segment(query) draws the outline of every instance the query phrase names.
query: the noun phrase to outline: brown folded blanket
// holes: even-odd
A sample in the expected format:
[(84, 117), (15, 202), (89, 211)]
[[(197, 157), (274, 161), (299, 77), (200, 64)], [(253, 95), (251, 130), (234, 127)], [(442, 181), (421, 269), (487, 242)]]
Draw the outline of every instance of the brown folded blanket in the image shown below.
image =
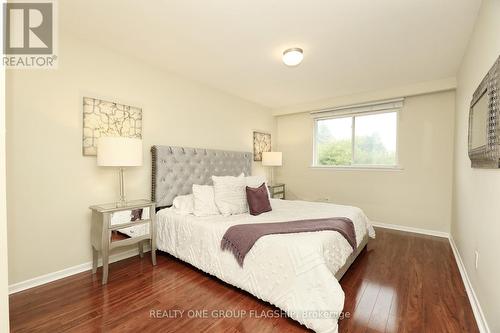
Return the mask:
[(356, 247), (356, 237), (353, 223), (351, 219), (343, 217), (338, 217), (334, 218), (328, 218), (301, 220), (285, 222), (267, 223), (241, 224), (232, 226), (227, 230), (222, 239), (221, 244), (222, 250), (229, 249), (235, 256), (240, 266), (242, 266), (246, 255), (258, 239), (266, 235), (275, 234), (282, 234), (308, 232), (331, 230), (339, 232), (348, 242), (355, 251)]

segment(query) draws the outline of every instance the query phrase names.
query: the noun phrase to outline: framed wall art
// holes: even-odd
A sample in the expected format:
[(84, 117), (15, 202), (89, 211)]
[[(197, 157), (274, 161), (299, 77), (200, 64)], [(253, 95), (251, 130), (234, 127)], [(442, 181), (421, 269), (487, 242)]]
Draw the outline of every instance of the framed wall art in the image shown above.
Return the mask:
[(253, 155), (254, 161), (262, 161), (262, 153), (265, 152), (270, 152), (271, 150), (271, 134), (267, 133), (260, 132), (254, 131), (253, 134)]
[(142, 139), (142, 109), (140, 108), (94, 98), (83, 97), (83, 140), (82, 147), (84, 156), (91, 156), (96, 155), (97, 139), (102, 136), (116, 136)]

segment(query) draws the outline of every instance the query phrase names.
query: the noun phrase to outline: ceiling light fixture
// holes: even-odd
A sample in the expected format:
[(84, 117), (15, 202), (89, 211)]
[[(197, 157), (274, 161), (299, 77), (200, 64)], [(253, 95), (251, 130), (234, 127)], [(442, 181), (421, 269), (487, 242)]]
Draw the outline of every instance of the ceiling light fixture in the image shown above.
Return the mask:
[(300, 48), (289, 48), (289, 49), (284, 50), (282, 59), (285, 65), (293, 67), (298, 65), (302, 62), (303, 58), (303, 50)]

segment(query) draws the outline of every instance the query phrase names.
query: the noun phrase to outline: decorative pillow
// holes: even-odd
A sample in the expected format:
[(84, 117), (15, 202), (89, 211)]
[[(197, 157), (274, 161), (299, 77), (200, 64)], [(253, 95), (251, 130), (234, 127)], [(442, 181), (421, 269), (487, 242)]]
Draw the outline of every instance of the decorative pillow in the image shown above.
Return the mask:
[(227, 216), (235, 214), (241, 214), (247, 212), (248, 210), (245, 190), (246, 184), (244, 175), (243, 174), (238, 177), (228, 176), (212, 176), (214, 187), (215, 202), (222, 215)]
[(216, 205), (214, 199), (214, 187), (207, 185), (198, 185), (194, 184), (192, 188), (193, 192), (194, 210), (194, 215), (199, 216), (219, 215), (220, 214), (219, 210)]
[(267, 186), (263, 182), (259, 187), (255, 188), (246, 186), (246, 194), (250, 215), (259, 215), (265, 212), (268, 212), (272, 210), (269, 199)]
[(189, 195), (185, 195), (177, 196), (173, 201), (173, 207), (179, 210), (181, 214), (187, 215), (188, 214), (194, 214), (194, 195), (192, 194), (187, 194)]
[(270, 194), (267, 185), (268, 185), (267, 180), (265, 176), (247, 176), (246, 178), (245, 176), (246, 186), (250, 187), (255, 188), (259, 187), (261, 184), (265, 183), (266, 191), (268, 195), (269, 199), (270, 198)]

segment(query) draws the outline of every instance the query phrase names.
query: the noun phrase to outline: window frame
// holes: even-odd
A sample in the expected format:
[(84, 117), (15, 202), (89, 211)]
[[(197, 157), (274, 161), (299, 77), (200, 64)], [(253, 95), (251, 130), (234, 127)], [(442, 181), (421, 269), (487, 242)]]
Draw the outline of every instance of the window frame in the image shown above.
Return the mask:
[[(313, 152), (312, 157), (313, 158), (311, 166), (313, 168), (328, 169), (342, 169), (351, 170), (355, 169), (364, 170), (402, 170), (399, 159), (399, 138), (400, 114), (402, 107), (396, 107), (381, 110), (357, 112), (339, 112), (338, 114), (315, 117), (313, 120), (313, 129), (312, 148)], [(396, 140), (395, 163), (394, 165), (371, 164), (354, 164), (355, 158), (355, 139), (356, 117), (379, 114), (391, 113), (396, 112)], [(317, 138), (318, 122), (322, 120), (326, 120), (344, 118), (348, 118), (348, 117), (352, 118), (351, 143), (352, 147), (351, 152), (351, 156), (353, 164), (349, 165), (322, 165), (317, 163)]]

